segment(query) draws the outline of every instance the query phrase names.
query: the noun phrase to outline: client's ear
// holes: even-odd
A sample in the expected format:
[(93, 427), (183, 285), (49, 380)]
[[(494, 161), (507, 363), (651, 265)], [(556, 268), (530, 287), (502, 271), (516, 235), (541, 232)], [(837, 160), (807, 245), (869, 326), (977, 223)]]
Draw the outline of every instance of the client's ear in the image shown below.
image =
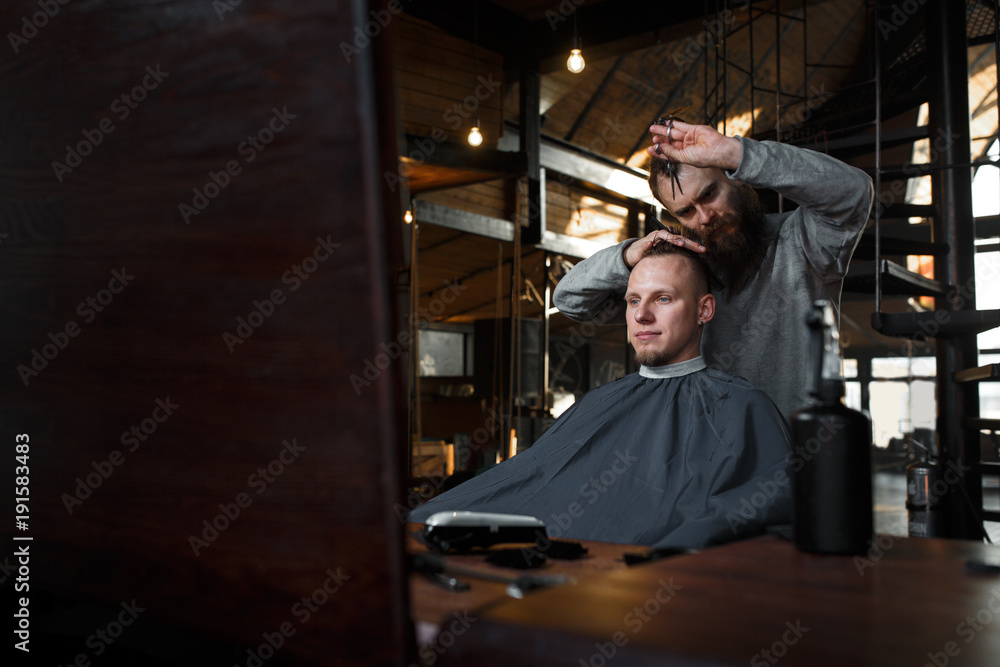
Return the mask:
[(711, 294), (705, 294), (699, 299), (698, 306), (698, 319), (700, 325), (708, 322), (714, 317), (716, 304), (715, 297)]

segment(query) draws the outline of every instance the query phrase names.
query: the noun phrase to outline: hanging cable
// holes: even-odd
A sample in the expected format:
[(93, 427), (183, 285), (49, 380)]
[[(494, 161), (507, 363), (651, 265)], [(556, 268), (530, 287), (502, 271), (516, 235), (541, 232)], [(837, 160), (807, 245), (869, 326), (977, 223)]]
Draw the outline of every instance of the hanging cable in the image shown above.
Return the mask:
[(520, 342), (520, 296), (521, 290), (520, 267), (521, 239), (521, 222), (522, 216), (518, 216), (514, 227), (513, 242), (513, 253), (511, 261), (510, 292), (510, 325), (511, 329), (510, 354), (510, 365), (508, 395), (508, 409), (510, 418), (505, 433), (507, 437), (504, 453), (506, 459), (513, 455), (513, 439), (511, 435), (516, 432), (514, 427), (518, 422), (514, 418), (520, 416)]
[[(503, 278), (502, 274), (503, 264), (503, 245), (498, 240), (497, 245), (498, 255), (494, 322), (492, 368), (492, 382), (490, 399), (493, 412), (492, 422), (496, 422), (495, 415), (503, 413), (503, 390), (501, 362), (503, 358), (502, 339), (502, 330)], [(503, 439), (502, 426), (497, 444), (498, 446), (497, 459), (502, 448)]]

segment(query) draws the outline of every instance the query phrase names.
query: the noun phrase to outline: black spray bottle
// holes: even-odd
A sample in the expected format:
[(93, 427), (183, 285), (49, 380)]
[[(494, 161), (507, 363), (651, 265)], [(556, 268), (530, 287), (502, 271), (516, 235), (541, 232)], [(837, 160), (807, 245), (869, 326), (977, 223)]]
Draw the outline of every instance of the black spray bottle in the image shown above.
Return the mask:
[(839, 336), (832, 306), (828, 301), (816, 301), (808, 316), (812, 373), (810, 392), (817, 401), (792, 415), (793, 450), (789, 462), (794, 494), (794, 538), (796, 546), (803, 551), (828, 554), (859, 554), (868, 552), (873, 534), (871, 463), (871, 426), (867, 416), (843, 405), (844, 386), (840, 366)]

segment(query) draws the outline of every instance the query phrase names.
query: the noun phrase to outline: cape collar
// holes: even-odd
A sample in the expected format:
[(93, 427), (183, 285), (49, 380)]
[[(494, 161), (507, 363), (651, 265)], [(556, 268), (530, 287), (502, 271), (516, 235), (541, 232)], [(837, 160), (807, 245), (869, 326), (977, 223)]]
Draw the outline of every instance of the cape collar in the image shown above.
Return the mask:
[(670, 378), (684, 376), (704, 369), (707, 367), (702, 356), (696, 358), (674, 364), (654, 367), (640, 366), (639, 373), (641, 376), (649, 378)]

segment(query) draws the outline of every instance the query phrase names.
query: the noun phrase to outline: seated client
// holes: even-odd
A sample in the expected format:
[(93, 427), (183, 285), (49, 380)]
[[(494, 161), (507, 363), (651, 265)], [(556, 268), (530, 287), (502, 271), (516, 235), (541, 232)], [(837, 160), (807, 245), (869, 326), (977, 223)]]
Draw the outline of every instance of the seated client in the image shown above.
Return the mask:
[(649, 248), (631, 272), (625, 297), (629, 338), (641, 370), (591, 391), (569, 408), (531, 448), (415, 508), (407, 520), (421, 523), (435, 512), (462, 510), (531, 515), (548, 524), (552, 536), (658, 547), (702, 547), (754, 536), (770, 526), (791, 523), (791, 492), (785, 464), (790, 445), (785, 422), (770, 399), (746, 381), (723, 372), (707, 368), (700, 355), (701, 331), (714, 315), (716, 303), (708, 288), (708, 273), (702, 258), (687, 249), (663, 242)]

